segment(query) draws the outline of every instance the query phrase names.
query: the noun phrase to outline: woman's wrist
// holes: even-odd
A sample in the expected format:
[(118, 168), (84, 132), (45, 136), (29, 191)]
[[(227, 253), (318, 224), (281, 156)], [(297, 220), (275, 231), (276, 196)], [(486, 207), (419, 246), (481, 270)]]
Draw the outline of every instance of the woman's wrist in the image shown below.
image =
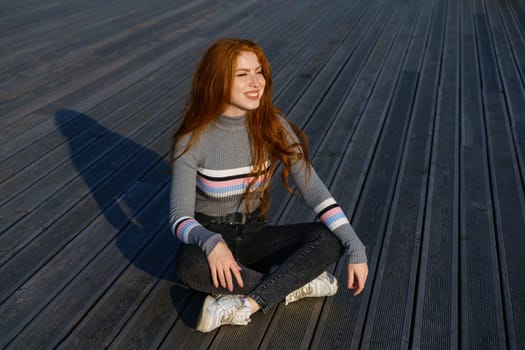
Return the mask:
[(205, 254), (207, 256), (208, 256), (219, 242), (224, 242), (223, 236), (217, 233), (208, 238), (202, 245), (201, 248)]
[(346, 250), (345, 255), (347, 260), (347, 264), (352, 264), (367, 263), (367, 260), (366, 251), (363, 247), (363, 249), (351, 250)]

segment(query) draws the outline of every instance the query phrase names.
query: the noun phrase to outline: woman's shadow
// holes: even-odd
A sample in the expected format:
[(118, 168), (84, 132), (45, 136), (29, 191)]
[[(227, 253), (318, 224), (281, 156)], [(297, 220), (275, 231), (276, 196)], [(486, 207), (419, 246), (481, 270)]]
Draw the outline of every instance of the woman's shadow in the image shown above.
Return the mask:
[(82, 176), (98, 206), (97, 213), (91, 213), (94, 217), (102, 214), (114, 229), (114, 240), (120, 252), (137, 268), (154, 277), (174, 282), (170, 290), (170, 297), (183, 322), (190, 327), (195, 328), (197, 316), (205, 295), (201, 293), (193, 293), (179, 281), (175, 274), (173, 262), (179, 243), (172, 234), (168, 224), (169, 200), (169, 186), (171, 179), (171, 171), (166, 161), (162, 156), (122, 135), (115, 133), (87, 115), (73, 110), (62, 109), (55, 112), (55, 124), (67, 141), (72, 162), (77, 172)]
[(91, 194), (98, 204), (99, 212), (92, 215), (103, 214), (105, 219), (115, 228), (115, 242), (121, 253), (138, 268), (153, 276), (170, 280), (175, 280), (172, 273), (166, 273), (166, 268), (172, 261), (179, 242), (171, 234), (168, 226), (169, 186), (171, 174), (168, 165), (163, 157), (141, 145), (104, 127), (91, 117), (76, 111), (64, 109), (55, 112), (55, 124), (66, 139), (70, 150), (71, 159), (75, 168), (89, 187)]

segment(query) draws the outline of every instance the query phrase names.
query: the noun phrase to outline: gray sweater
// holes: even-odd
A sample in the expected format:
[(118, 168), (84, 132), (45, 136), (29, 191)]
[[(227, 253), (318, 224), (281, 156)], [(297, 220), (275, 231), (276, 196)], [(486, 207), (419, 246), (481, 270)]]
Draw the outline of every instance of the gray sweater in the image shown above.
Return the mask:
[[(196, 212), (212, 216), (222, 216), (236, 212), (246, 212), (244, 194), (248, 184), (253, 178), (249, 137), (244, 117), (234, 118), (221, 116), (204, 130), (197, 141), (190, 149), (174, 162), (171, 195), (170, 223), (174, 234), (184, 243), (196, 244), (208, 255), (218, 242), (223, 240), (220, 233), (211, 232), (193, 218)], [(335, 201), (312, 167), (308, 176), (305, 161), (298, 161), (293, 165), (290, 173), (301, 195), (322, 221), (342, 242), (349, 263), (366, 263), (365, 247), (359, 239), (341, 208)], [(297, 141), (297, 137), (285, 119), (280, 118), (290, 137), (290, 142)], [(180, 154), (189, 141), (190, 135), (186, 135), (177, 146), (176, 154)], [(254, 210), (260, 205), (260, 198), (250, 198), (249, 209)], [(257, 180), (255, 187), (262, 182), (262, 178)]]

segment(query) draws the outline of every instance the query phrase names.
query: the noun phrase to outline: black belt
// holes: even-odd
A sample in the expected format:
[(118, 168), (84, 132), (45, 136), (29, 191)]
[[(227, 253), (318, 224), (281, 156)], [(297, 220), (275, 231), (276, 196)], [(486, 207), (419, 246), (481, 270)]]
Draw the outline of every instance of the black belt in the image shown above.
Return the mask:
[(251, 213), (241, 213), (239, 212), (228, 214), (224, 216), (210, 216), (200, 213), (195, 213), (195, 219), (203, 225), (215, 224), (238, 225), (243, 225), (249, 223), (261, 223), (265, 221), (260, 215), (260, 210), (258, 209)]

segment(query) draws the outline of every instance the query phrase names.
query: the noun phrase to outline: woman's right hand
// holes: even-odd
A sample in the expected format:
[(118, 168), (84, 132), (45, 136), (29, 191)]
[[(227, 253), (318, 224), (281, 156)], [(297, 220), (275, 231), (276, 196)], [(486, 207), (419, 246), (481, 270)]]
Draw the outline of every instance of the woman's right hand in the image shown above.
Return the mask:
[(226, 288), (231, 292), (233, 292), (233, 278), (234, 276), (240, 288), (243, 288), (243, 281), (240, 272), (241, 268), (237, 263), (227, 245), (223, 242), (218, 242), (207, 258), (210, 269), (212, 280), (215, 288), (219, 288), (219, 284), (222, 288)]

